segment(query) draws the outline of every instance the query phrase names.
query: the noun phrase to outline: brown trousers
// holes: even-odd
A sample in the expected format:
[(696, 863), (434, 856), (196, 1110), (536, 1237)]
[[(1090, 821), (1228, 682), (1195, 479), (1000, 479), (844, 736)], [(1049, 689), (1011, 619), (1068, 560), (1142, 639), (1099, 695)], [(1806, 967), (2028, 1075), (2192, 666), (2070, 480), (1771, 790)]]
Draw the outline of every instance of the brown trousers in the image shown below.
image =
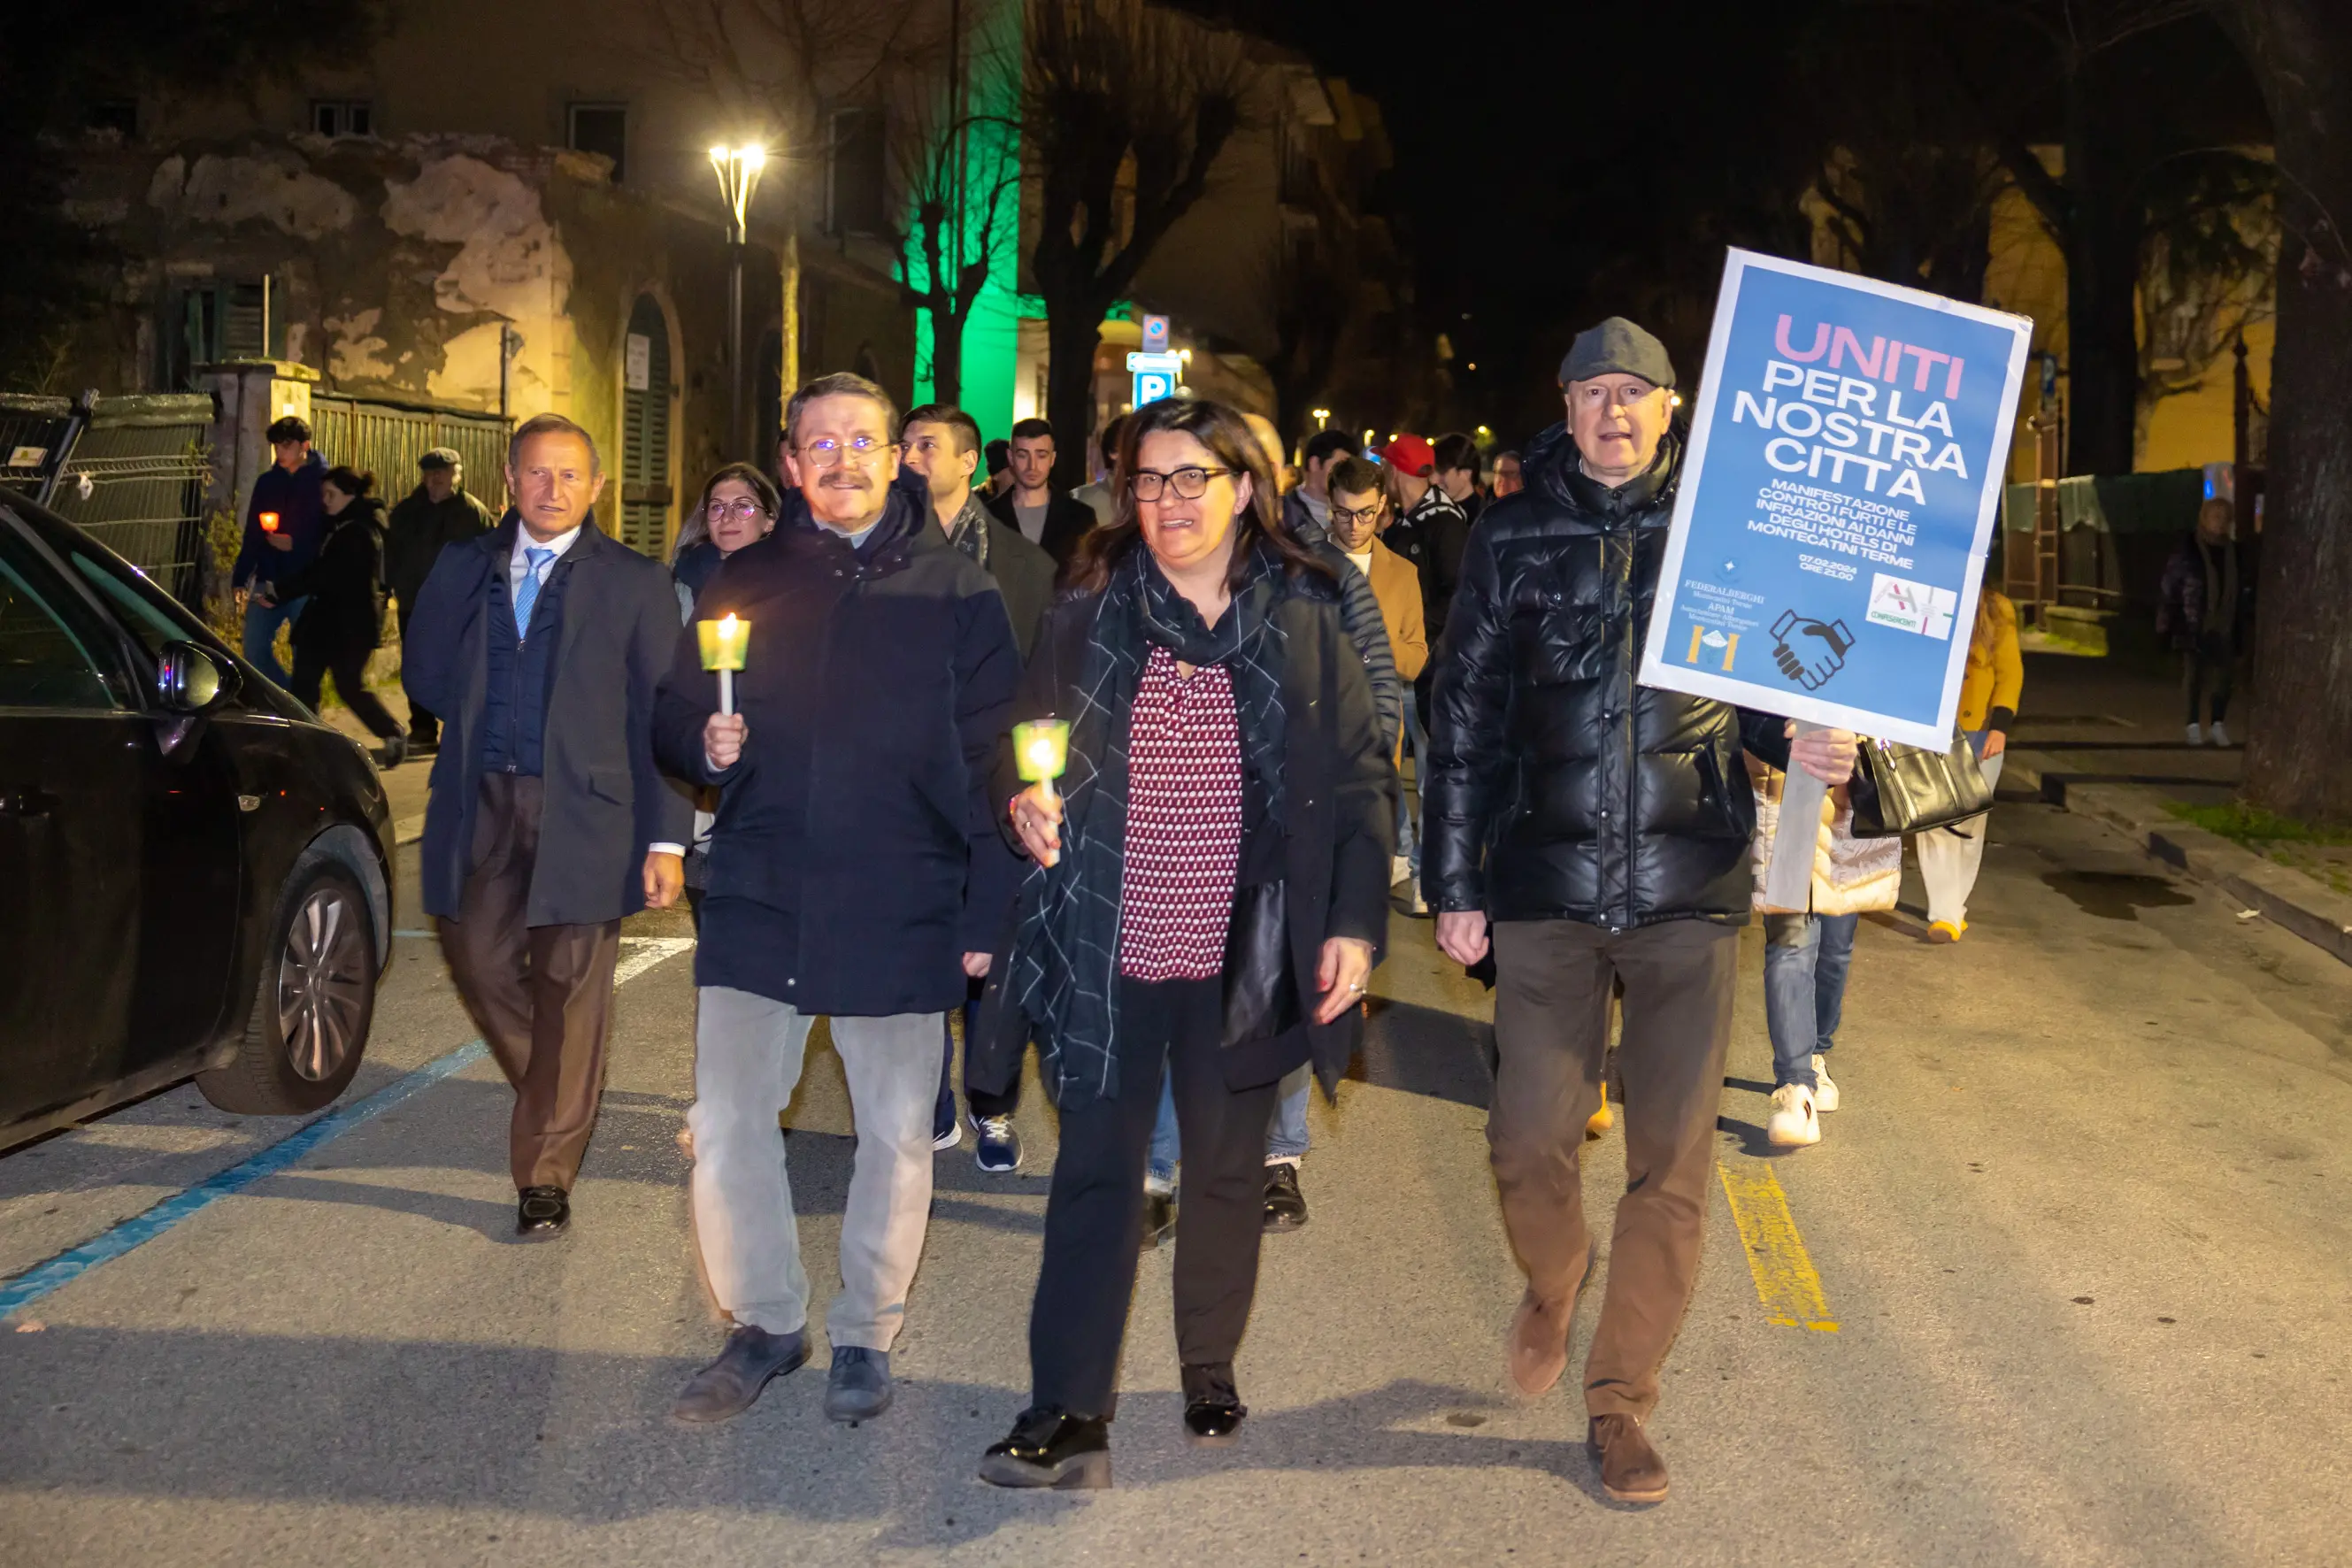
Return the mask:
[(528, 926), (526, 921), (541, 815), (542, 780), (530, 776), (488, 773), (482, 777), (471, 856), (457, 918), (438, 921), (442, 945), (457, 988), (516, 1095), (509, 1140), (515, 1186), (572, 1188), (598, 1114), (621, 923)]
[(1623, 1025), (1619, 1056), (1628, 1186), (1616, 1209), (1606, 1293), (1586, 1365), (1586, 1402), (1591, 1415), (1648, 1415), (1659, 1399), (1658, 1374), (1693, 1294), (1714, 1159), (1714, 1139), (1733, 1008), (1738, 929), (1689, 919), (1613, 933), (1577, 921), (1496, 922), (1497, 1077), (1487, 1133), (1507, 1230), (1535, 1298), (1563, 1302), (1580, 1288), (1591, 1253), (1579, 1166), (1586, 1121), (1599, 1104), (1613, 981), (1623, 983)]

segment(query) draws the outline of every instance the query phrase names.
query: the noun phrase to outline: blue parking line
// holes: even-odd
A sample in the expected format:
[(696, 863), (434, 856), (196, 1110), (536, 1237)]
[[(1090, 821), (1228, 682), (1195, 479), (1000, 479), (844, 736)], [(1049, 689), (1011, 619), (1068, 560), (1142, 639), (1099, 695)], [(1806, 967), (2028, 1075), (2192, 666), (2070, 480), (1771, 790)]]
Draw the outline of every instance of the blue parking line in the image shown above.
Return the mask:
[(0, 1283), (0, 1319), (29, 1305), (90, 1270), (154, 1239), (215, 1201), (287, 1169), (320, 1146), (483, 1058), (487, 1053), (483, 1041), (477, 1039), (408, 1073), (376, 1092), (322, 1117), (240, 1163), (169, 1197), (85, 1242)]

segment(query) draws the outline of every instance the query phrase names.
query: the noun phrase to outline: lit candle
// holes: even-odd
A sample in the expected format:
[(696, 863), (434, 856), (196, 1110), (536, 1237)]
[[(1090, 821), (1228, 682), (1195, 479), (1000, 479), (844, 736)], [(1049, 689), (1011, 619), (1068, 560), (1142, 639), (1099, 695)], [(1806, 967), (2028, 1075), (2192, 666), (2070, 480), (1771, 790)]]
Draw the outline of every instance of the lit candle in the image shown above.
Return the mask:
[(1043, 784), (1049, 798), (1055, 794), (1054, 784), (1066, 770), (1070, 725), (1067, 721), (1047, 718), (1014, 724), (1012, 731), (1018, 775), (1025, 782)]
[(258, 526), (266, 533), (274, 533), (279, 529), (280, 514), (275, 511), (264, 511), (257, 514)]
[(705, 620), (696, 623), (702, 668), (718, 672), (719, 690), (719, 712), (731, 715), (734, 711), (732, 689), (732, 672), (744, 668), (750, 625), (731, 612), (718, 620)]

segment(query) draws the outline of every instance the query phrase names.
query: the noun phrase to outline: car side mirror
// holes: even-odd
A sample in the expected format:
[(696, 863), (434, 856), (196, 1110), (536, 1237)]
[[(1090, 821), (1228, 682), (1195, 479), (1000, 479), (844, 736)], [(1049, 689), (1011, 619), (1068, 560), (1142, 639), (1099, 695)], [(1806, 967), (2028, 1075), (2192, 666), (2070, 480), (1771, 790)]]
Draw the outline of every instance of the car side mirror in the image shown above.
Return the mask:
[(158, 658), (156, 687), (158, 699), (163, 707), (175, 713), (193, 716), (206, 712), (236, 691), (239, 680), (236, 669), (210, 648), (193, 641), (174, 641), (164, 646)]

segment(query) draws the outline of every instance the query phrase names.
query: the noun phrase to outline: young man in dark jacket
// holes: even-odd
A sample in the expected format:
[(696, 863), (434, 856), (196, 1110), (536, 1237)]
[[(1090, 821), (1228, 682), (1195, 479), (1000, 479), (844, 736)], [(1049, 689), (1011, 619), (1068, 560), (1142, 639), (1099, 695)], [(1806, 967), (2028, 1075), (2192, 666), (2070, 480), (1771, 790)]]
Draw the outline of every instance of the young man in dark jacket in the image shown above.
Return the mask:
[(1052, 477), (1058, 449), (1052, 425), (1040, 417), (1019, 421), (1013, 428), (1008, 451), (1011, 484), (984, 497), (984, 503), (997, 519), (1042, 548), (1055, 560), (1058, 571), (1066, 572), (1079, 542), (1097, 526), (1097, 513), (1086, 501), (1052, 489)]
[[(404, 640), (423, 586), (445, 546), (480, 536), (496, 524), (488, 508), (465, 489), (459, 455), (452, 449), (436, 447), (419, 458), (420, 482), (413, 491), (391, 509), (383, 548), (384, 585), (395, 600), (398, 628)], [(428, 753), (437, 749), (438, 721), (434, 714), (412, 702), (407, 743), (413, 751)]]
[[(905, 466), (925, 480), (933, 511), (951, 547), (977, 563), (995, 580), (1007, 606), (1021, 655), (1026, 660), (1038, 627), (1053, 599), (1056, 569), (1052, 558), (988, 510), (972, 491), (971, 480), (981, 457), (982, 438), (977, 423), (962, 409), (934, 404), (910, 410), (904, 422)], [(1020, 1089), (1017, 1080), (1004, 1095), (966, 1089), (978, 1168), (994, 1175), (1016, 1173), (1023, 1159), (1022, 1144), (1013, 1122)], [(943, 1044), (944, 1061), (934, 1118), (934, 1147), (947, 1149), (961, 1142), (953, 1087), (953, 1029)], [(976, 980), (969, 986), (964, 1013), (967, 1058), (980, 995)]]
[(311, 447), (311, 430), (305, 420), (290, 415), (271, 423), (266, 435), (273, 448), (274, 464), (257, 478), (249, 498), (241, 548), (232, 570), (232, 588), (242, 606), (242, 650), (244, 658), (281, 687), (289, 685), (290, 676), (276, 658), (273, 647), (278, 626), (299, 621), (304, 600), (254, 591), (291, 577), (310, 564), (325, 529), (321, 486), (328, 466)]
[(1617, 1213), (1607, 1294), (1588, 1359), (1585, 1396), (1603, 1488), (1620, 1500), (1662, 1500), (1667, 1471), (1642, 1429), (1695, 1281), (1732, 1009), (1738, 928), (1749, 915), (1754, 805), (1741, 752), (1840, 783), (1853, 771), (1854, 737), (1827, 731), (1790, 744), (1783, 721), (1634, 683), (1666, 540), (1681, 451), (1667, 432), (1674, 373), (1663, 345), (1633, 323), (1613, 318), (1578, 336), (1560, 370), (1568, 417), (1528, 449), (1526, 491), (1493, 502), (1464, 557), (1462, 581), (1437, 662), (1425, 800), (1424, 888), (1437, 910), (1439, 946), (1467, 965), (1495, 954), (1499, 1068), (1487, 1133), (1507, 1232), (1529, 1282), (1506, 1345), (1509, 1375), (1529, 1398), (1546, 1393), (1565, 1369), (1568, 1331), (1594, 1245), (1581, 1211), (1579, 1160), (1587, 1118), (1598, 1105), (1612, 984), (1622, 984), (1627, 1189)]
[(735, 711), (724, 715), (688, 626), (657, 701), (656, 748), (670, 772), (720, 789), (696, 965), (698, 994), (691, 1200), (706, 1275), (735, 1325), (719, 1359), (691, 1378), (673, 1408), (681, 1419), (716, 1422), (749, 1409), (765, 1384), (807, 1359), (807, 1292), (777, 1122), (794, 1090), (814, 1019), (825, 1016), (847, 1075), (858, 1142), (839, 1246), (843, 1288), (827, 1314), (834, 1357), (824, 1409), (843, 1422), (877, 1416), (891, 1402), (888, 1360), (922, 1248), (932, 1187), (933, 1116), (945, 1014), (985, 970), (1011, 900), (1015, 863), (996, 831), (986, 783), (1021, 664), (997, 584), (946, 540), (921, 476), (901, 472), (896, 408), (877, 384), (839, 374), (802, 387), (787, 408), (787, 464), (809, 518), (730, 556), (696, 602), (701, 619), (736, 615), (751, 627)]

